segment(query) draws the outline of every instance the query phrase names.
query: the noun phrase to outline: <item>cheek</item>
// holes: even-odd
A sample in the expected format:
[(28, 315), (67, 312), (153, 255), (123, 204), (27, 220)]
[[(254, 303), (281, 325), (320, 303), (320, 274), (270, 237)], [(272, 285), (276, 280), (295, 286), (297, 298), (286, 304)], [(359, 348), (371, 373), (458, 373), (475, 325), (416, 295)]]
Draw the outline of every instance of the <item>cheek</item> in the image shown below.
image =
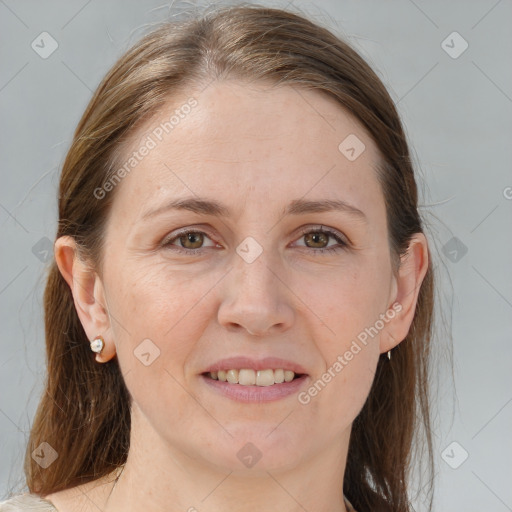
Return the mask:
[(386, 270), (361, 258), (357, 261), (355, 258), (346, 265), (338, 267), (334, 272), (331, 268), (328, 274), (304, 274), (292, 289), (296, 291), (297, 295), (309, 310), (308, 316), (314, 315), (319, 320), (324, 334), (321, 338), (326, 340), (322, 351), (333, 360), (345, 351), (351, 340), (355, 339), (366, 328), (374, 324), (383, 310), (388, 289), (386, 285)]
[(318, 280), (308, 279), (302, 289), (307, 294), (306, 303), (314, 305), (314, 315), (322, 320), (315, 341), (325, 366), (315, 378), (308, 392), (311, 398), (310, 405), (319, 407), (319, 413), (325, 416), (327, 422), (333, 421), (333, 429), (344, 418), (357, 416), (365, 401), (371, 388), (380, 353), (380, 332), (371, 329), (379, 319), (379, 315), (385, 312), (382, 307), (386, 303), (387, 293), (385, 268), (379, 268), (377, 264), (347, 267), (331, 275), (324, 287), (318, 286)]
[(208, 303), (205, 296), (212, 285), (207, 278), (195, 280), (179, 272), (164, 274), (165, 270), (151, 272), (147, 271), (126, 271), (116, 277), (121, 285), (116, 290), (115, 336), (117, 356), (127, 387), (141, 411), (153, 422), (162, 422), (161, 428), (165, 430), (170, 418), (179, 418), (183, 428), (192, 429), (197, 404), (185, 390), (187, 385), (186, 364), (190, 355), (197, 347), (197, 343), (212, 316), (204, 310)]
[(179, 270), (171, 271), (162, 265), (154, 267), (133, 268), (132, 271), (127, 270), (117, 278), (117, 303), (120, 307), (120, 313), (127, 325), (132, 326), (137, 334), (147, 336), (151, 333), (162, 341), (173, 336), (174, 332), (200, 304), (214, 280), (213, 278), (197, 277), (188, 272), (184, 272)]
[(312, 381), (310, 386), (300, 398), (303, 407), (307, 408), (311, 407), (310, 413), (325, 426), (327, 438), (331, 436), (335, 439), (344, 428), (355, 419), (361, 410), (369, 394), (374, 378), (375, 369), (379, 355), (367, 348), (363, 348), (349, 361), (328, 363), (324, 373), (316, 376)]
[[(115, 305), (112, 317), (118, 358), (124, 373), (134, 372), (138, 375), (145, 367), (144, 362), (156, 372), (160, 368), (169, 370), (181, 383), (183, 379), (183, 367), (188, 355), (193, 349), (202, 332), (211, 318), (205, 311), (207, 291), (211, 288), (210, 279), (193, 279), (182, 272), (165, 273), (165, 269), (140, 269), (129, 271), (126, 266), (122, 275), (118, 274), (115, 278), (119, 286), (111, 286), (116, 291), (112, 301)], [(155, 385), (158, 379), (146, 372), (149, 379)], [(158, 372), (159, 378), (171, 378), (168, 374)], [(141, 376), (145, 383), (147, 376)]]

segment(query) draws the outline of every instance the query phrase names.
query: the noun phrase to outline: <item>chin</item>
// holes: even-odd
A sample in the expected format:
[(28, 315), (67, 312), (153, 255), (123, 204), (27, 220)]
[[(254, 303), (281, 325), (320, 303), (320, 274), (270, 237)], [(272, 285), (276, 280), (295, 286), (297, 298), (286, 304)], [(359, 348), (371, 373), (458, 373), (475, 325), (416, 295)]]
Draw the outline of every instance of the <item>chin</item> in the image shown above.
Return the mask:
[(278, 432), (275, 426), (269, 429), (255, 428), (241, 428), (237, 430), (227, 428), (234, 437), (224, 436), (221, 443), (219, 438), (211, 439), (208, 445), (200, 449), (201, 456), (208, 459), (209, 463), (226, 472), (230, 472), (243, 477), (268, 476), (267, 472), (285, 471), (294, 467), (303, 459), (305, 451), (305, 440), (294, 439), (286, 432)]

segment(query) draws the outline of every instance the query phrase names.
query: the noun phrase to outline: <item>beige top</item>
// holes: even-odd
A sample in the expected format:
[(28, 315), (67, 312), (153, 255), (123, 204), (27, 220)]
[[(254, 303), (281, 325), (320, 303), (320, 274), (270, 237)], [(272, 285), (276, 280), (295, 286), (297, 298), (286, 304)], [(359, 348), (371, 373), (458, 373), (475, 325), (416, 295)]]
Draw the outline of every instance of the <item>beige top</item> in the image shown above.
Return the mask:
[[(23, 512), (27, 511), (48, 512), (58, 512), (51, 502), (44, 499), (34, 494), (21, 494), (10, 498), (5, 501), (0, 502), (0, 512)], [(351, 504), (345, 496), (344, 498), (347, 512), (356, 512)]]
[(21, 494), (12, 497), (4, 501), (0, 502), (0, 512), (21, 512), (26, 511), (49, 512), (58, 512), (51, 502), (46, 500), (35, 494)]

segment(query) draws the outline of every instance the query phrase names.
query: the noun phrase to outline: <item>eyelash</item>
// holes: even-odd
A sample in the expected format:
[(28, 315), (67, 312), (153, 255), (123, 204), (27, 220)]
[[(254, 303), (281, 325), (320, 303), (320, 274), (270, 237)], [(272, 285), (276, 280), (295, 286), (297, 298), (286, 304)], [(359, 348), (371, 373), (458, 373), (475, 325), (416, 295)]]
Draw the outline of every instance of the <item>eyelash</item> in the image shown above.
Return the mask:
[[(325, 254), (334, 253), (345, 249), (348, 247), (348, 243), (334, 231), (320, 227), (321, 228), (307, 229), (302, 230), (299, 238), (311, 233), (323, 233), (335, 239), (339, 245), (327, 248), (318, 248), (320, 249), (310, 248), (315, 253)], [(212, 238), (209, 234), (203, 231), (187, 229), (177, 233), (172, 239), (163, 240), (162, 246), (165, 248), (173, 247), (170, 249), (182, 254), (195, 255), (203, 252), (205, 248), (192, 249), (188, 249), (177, 246), (173, 246), (172, 243), (180, 238), (189, 234), (203, 234), (211, 238)]]

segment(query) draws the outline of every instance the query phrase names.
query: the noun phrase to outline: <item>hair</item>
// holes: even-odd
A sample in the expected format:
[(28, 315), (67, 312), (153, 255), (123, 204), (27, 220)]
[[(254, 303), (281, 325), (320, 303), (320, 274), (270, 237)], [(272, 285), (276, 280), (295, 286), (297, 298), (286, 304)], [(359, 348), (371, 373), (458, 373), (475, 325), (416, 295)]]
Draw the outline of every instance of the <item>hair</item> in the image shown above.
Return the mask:
[[(392, 98), (374, 71), (352, 47), (327, 29), (296, 13), (259, 5), (240, 5), (213, 9), (175, 22), (166, 21), (147, 34), (117, 61), (97, 88), (78, 125), (62, 168), (59, 190), (57, 238), (68, 234), (76, 240), (80, 255), (101, 275), (105, 225), (116, 191), (99, 200), (94, 192), (113, 176), (124, 143), (134, 134), (137, 126), (154, 115), (177, 93), (215, 81), (235, 80), (314, 90), (333, 98), (366, 129), (383, 157), (375, 171), (385, 199), (390, 252), (395, 273), (413, 235), (424, 231), (418, 208), (418, 192), (406, 137)], [(44, 298), (47, 373), (44, 392), (36, 411), (23, 466), (30, 492), (46, 495), (103, 477), (125, 464), (129, 448), (131, 399), (116, 358), (98, 365), (76, 311), (71, 290), (53, 261), (49, 270)], [(434, 469), (429, 394), (430, 357), (434, 306), (434, 273), (428, 248), (429, 265), (419, 291), (414, 318), (406, 338), (394, 348), (391, 362), (381, 354), (368, 398), (352, 426), (344, 479), (339, 486), (358, 511), (410, 512), (412, 508), (408, 497), (414, 435), (422, 428), (427, 448), (428, 492), (431, 510)], [(59, 455), (49, 467), (42, 469), (30, 455), (43, 442), (49, 443)]]

